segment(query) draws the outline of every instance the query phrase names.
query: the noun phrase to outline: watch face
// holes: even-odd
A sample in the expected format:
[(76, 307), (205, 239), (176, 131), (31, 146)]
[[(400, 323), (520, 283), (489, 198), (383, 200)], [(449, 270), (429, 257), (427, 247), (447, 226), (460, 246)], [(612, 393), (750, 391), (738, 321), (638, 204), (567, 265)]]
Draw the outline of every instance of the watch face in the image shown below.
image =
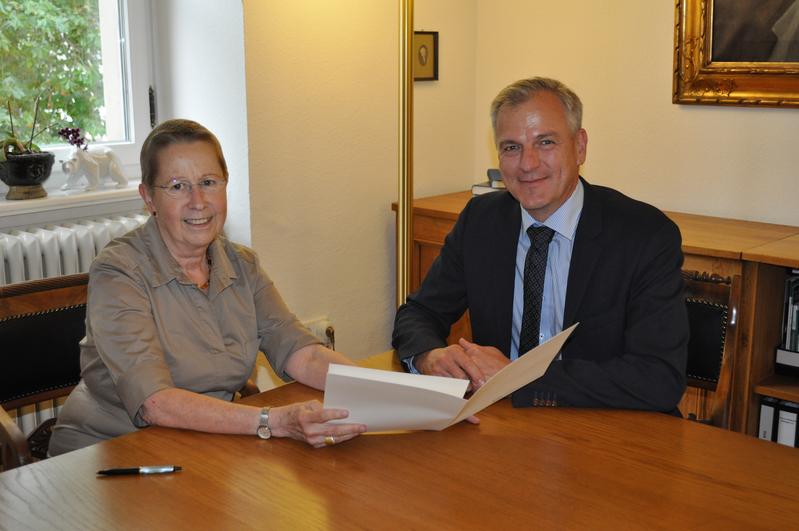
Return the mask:
[(259, 426), (256, 433), (259, 438), (263, 439), (267, 439), (271, 438), (271, 431), (269, 427), (267, 426)]

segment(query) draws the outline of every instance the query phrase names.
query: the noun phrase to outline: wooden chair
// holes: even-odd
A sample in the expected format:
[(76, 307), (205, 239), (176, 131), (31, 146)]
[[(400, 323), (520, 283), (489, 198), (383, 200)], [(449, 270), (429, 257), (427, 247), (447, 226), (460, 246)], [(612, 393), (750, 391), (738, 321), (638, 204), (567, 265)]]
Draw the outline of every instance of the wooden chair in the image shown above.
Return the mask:
[(741, 275), (725, 278), (712, 274), (684, 271), (685, 299), (689, 317), (690, 335), (688, 348), (687, 377), (688, 389), (680, 405), (681, 409), (688, 412), (688, 418), (727, 429), (730, 424), (730, 393), (737, 342), (737, 324), (741, 293)]
[(6, 470), (46, 457), (51, 429), (56, 420), (52, 418), (40, 424), (27, 439), (7, 411), (49, 401), (68, 395), (80, 379), (79, 356), (79, 342), (85, 334), (85, 315), (88, 274), (78, 274), (0, 286), (0, 342), (2, 346), (0, 378), (0, 444), (2, 448), (0, 465)]

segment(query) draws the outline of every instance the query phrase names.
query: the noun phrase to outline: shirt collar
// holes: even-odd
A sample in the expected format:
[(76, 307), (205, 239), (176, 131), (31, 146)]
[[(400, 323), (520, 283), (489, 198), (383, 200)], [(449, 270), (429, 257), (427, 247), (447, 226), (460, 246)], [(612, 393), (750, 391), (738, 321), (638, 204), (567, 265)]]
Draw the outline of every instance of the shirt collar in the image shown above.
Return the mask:
[(551, 215), (542, 223), (536, 220), (520, 205), (522, 220), (522, 231), (526, 232), (531, 225), (538, 226), (547, 226), (563, 237), (569, 240), (573, 240), (576, 231), (584, 201), (584, 190), (582, 182), (579, 178), (575, 189), (568, 199)]
[[(151, 258), (152, 274), (150, 278), (150, 284), (154, 287), (165, 284), (175, 279), (182, 283), (190, 283), (182, 269), (168, 249), (162, 238), (155, 218), (151, 217), (146, 223), (143, 229), (142, 239)], [(210, 244), (208, 253), (211, 258), (211, 283), (220, 290), (230, 284), (232, 279), (237, 277), (235, 269), (225, 251), (225, 246), (223, 242), (224, 237), (220, 235)]]

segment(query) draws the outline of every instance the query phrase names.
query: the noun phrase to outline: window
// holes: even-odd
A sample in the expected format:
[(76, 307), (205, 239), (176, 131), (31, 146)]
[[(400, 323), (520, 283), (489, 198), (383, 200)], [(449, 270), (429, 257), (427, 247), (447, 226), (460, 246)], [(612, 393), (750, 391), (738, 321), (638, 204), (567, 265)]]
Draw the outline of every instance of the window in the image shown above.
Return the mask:
[[(56, 133), (63, 127), (80, 127), (91, 146), (106, 145), (112, 148), (122, 161), (126, 175), (134, 179), (139, 175), (138, 154), (140, 146), (150, 129), (148, 89), (151, 84), (149, 2), (138, 0), (0, 0), (0, 55), (3, 59), (0, 79), (4, 88), (2, 96), (10, 97), (15, 127), (19, 136), (25, 136), (33, 122), (34, 102), (40, 96), (39, 124), (49, 128), (34, 140), (39, 146), (55, 153), (56, 161), (68, 159), (70, 148)], [(59, 189), (65, 178), (57, 161), (51, 178), (44, 184), (49, 194)], [(10, 127), (7, 109), (0, 111), (0, 125), (4, 134)]]

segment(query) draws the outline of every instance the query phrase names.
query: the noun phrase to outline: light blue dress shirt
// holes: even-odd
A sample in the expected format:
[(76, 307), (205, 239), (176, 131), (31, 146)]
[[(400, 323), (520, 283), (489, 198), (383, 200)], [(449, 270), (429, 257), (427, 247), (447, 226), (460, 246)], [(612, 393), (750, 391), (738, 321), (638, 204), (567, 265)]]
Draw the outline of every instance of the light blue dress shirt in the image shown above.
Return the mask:
[(584, 200), (584, 191), (582, 182), (578, 181), (577, 187), (569, 198), (544, 223), (538, 223), (520, 204), (522, 219), (517, 247), (514, 286), (510, 359), (514, 360), (518, 358), (519, 341), (523, 310), (523, 282), (525, 261), (530, 244), (527, 229), (531, 226), (546, 226), (556, 231), (549, 245), (543, 295), (539, 339), (539, 344), (546, 341), (561, 331), (563, 327), (563, 318), (569, 271), (574, 239)]

